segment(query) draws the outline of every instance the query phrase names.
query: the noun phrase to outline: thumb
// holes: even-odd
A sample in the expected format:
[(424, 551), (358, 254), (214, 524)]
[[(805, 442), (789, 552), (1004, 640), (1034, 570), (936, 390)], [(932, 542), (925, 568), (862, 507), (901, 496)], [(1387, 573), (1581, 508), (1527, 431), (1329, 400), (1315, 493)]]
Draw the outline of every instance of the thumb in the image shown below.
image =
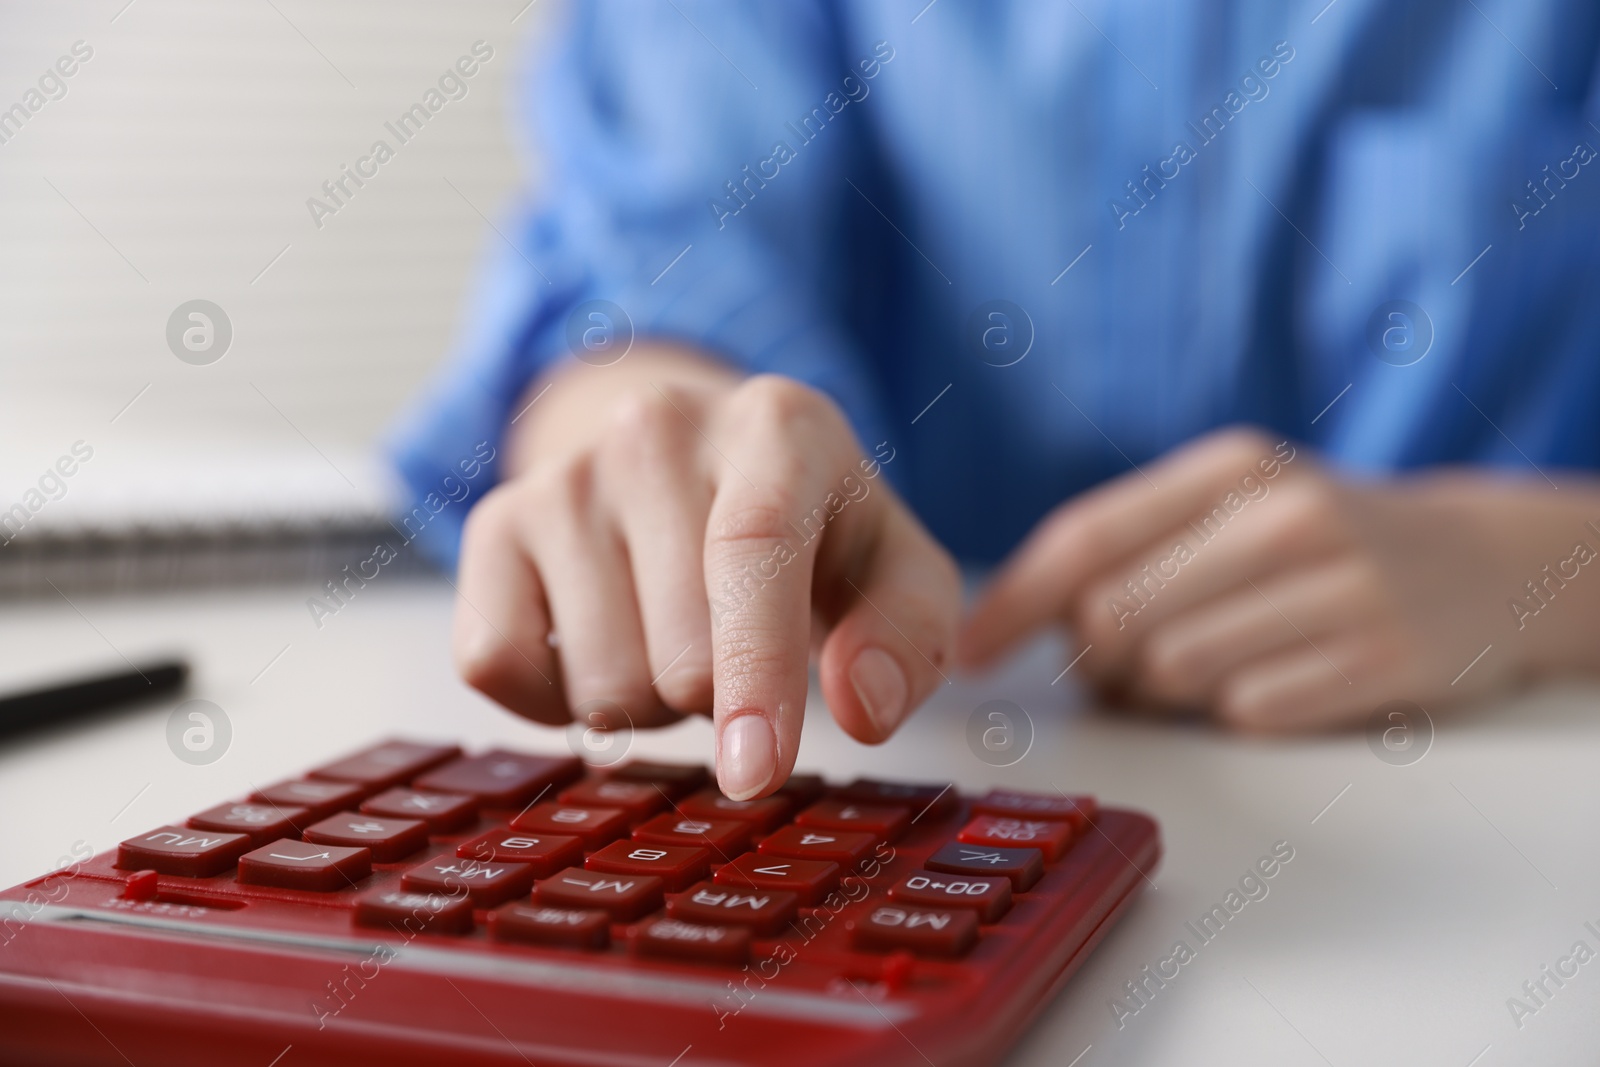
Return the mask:
[(908, 715), (940, 686), (950, 681), (943, 671), (953, 649), (961, 607), (961, 577), (952, 559), (899, 501), (890, 496), (874, 517), (877, 521), (826, 547), (817, 564), (818, 602), (833, 627), (822, 647), (819, 670), (823, 694), (838, 724), (859, 741), (877, 743), (887, 739)]

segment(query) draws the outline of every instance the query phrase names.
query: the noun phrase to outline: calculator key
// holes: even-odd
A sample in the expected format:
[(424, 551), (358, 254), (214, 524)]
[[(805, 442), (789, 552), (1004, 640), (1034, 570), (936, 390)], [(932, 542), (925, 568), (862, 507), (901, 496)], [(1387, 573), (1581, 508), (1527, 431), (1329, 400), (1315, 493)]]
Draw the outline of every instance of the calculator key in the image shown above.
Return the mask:
[(874, 951), (908, 951), (920, 956), (952, 958), (964, 955), (977, 940), (979, 923), (977, 913), (965, 908), (920, 908), (892, 904), (881, 906), (847, 924), (856, 948)]
[(748, 929), (735, 926), (709, 926), (685, 922), (672, 918), (652, 920), (630, 932), (630, 943), (637, 954), (691, 960), (729, 965), (742, 965), (748, 961), (752, 934)]
[(473, 796), (482, 806), (496, 808), (519, 808), (534, 800), (545, 790), (555, 788), (579, 778), (583, 771), (583, 763), (575, 757), (548, 757), (497, 750), (482, 755), (455, 760), (421, 775), (411, 784), (418, 789)]
[(239, 883), (317, 892), (330, 892), (350, 888), (371, 873), (371, 852), (366, 848), (312, 844), (286, 839), (263, 846), (245, 854), (239, 861), (238, 879)]
[(910, 808), (912, 818), (919, 822), (937, 821), (953, 814), (961, 800), (952, 785), (914, 784), (859, 778), (838, 791), (838, 795), (846, 799), (875, 804), (900, 805)]
[(519, 902), (507, 904), (488, 913), (488, 934), (494, 940), (565, 946), (597, 950), (609, 947), (611, 918), (605, 911), (545, 906)]
[(815, 905), (836, 886), (842, 872), (839, 864), (830, 861), (784, 858), (756, 853), (747, 853), (718, 868), (712, 879), (718, 885), (748, 889), (766, 889), (793, 892), (801, 905)]
[(444, 855), (410, 869), (402, 876), (401, 885), (405, 890), (461, 896), (463, 889), (475, 908), (489, 908), (527, 894), (534, 881), (533, 871), (528, 865), (516, 863), (487, 863)]
[(1023, 818), (1066, 821), (1072, 824), (1081, 832), (1096, 816), (1098, 808), (1095, 797), (1086, 795), (1039, 794), (1007, 790), (993, 790), (972, 804), (972, 813)]
[(585, 850), (596, 849), (628, 832), (629, 817), (625, 810), (616, 808), (591, 808), (546, 801), (512, 818), (510, 825), (513, 829), (546, 835), (572, 836), (581, 839)]
[(558, 870), (583, 863), (582, 841), (572, 836), (536, 835), (517, 830), (498, 829), (461, 844), (456, 849), (456, 856), (486, 862), (514, 862), (528, 864), (536, 878), (546, 877)]
[(356, 899), (352, 922), (362, 926), (389, 928), (405, 935), (424, 933), (463, 934), (470, 932), (474, 926), (472, 901), (465, 894), (449, 895), (437, 893), (412, 892), (390, 888), (369, 891)]
[(872, 805), (846, 800), (822, 800), (800, 812), (793, 820), (796, 825), (808, 827), (869, 833), (881, 840), (890, 840), (899, 836), (910, 823), (911, 813), (905, 807)]
[(420, 820), (383, 818), (359, 813), (348, 813), (332, 816), (307, 827), (302, 835), (304, 842), (326, 845), (367, 848), (371, 853), (373, 862), (384, 863), (397, 862), (427, 845), (427, 825)]
[(889, 898), (897, 903), (928, 908), (962, 907), (974, 909), (982, 923), (991, 924), (999, 920), (1012, 906), (1012, 885), (1007, 877), (970, 875), (959, 876), (926, 871), (921, 871), (906, 876), (888, 890)]
[(258, 791), (250, 797), (252, 801), (277, 805), (284, 808), (301, 807), (307, 810), (310, 819), (319, 820), (339, 811), (354, 807), (370, 791), (360, 785), (330, 781), (294, 780), (279, 783)]
[(980, 815), (963, 828), (957, 835), (957, 840), (966, 844), (1039, 848), (1047, 862), (1058, 860), (1075, 838), (1074, 825), (1069, 822), (1035, 819), (1026, 819), (1004, 816)]
[(821, 798), (826, 790), (826, 782), (821, 776), (812, 774), (794, 774), (780, 787), (771, 796), (789, 800), (794, 808), (802, 808)]
[(478, 806), (475, 799), (466, 795), (424, 792), (406, 788), (394, 788), (363, 801), (359, 809), (362, 813), (394, 818), (418, 819), (427, 824), (429, 834), (445, 834), (461, 830), (476, 820)]
[(824, 860), (852, 867), (866, 857), (878, 843), (878, 837), (864, 833), (806, 828), (788, 824), (761, 841), (757, 851), (762, 854), (800, 859)]
[(280, 838), (297, 836), (301, 828), (313, 822), (307, 809), (295, 807), (284, 808), (265, 804), (236, 803), (219, 805), (190, 817), (187, 825), (194, 829), (248, 834), (255, 846)]
[(951, 843), (942, 847), (925, 861), (924, 866), (927, 870), (945, 873), (1006, 877), (1011, 881), (1015, 892), (1025, 892), (1037, 882), (1043, 873), (1043, 856), (1038, 848), (1013, 848), (982, 846)]
[(666, 889), (676, 891), (708, 876), (711, 853), (705, 848), (649, 844), (622, 839), (589, 856), (583, 865), (587, 870), (616, 874), (660, 877)]
[(616, 781), (604, 779), (587, 779), (563, 790), (557, 798), (561, 803), (583, 807), (599, 807), (620, 808), (627, 812), (631, 821), (640, 821), (646, 819), (667, 807), (670, 801), (664, 792), (649, 782)]
[(661, 763), (645, 761), (633, 761), (618, 768), (610, 773), (611, 780), (650, 783), (659, 785), (673, 800), (706, 786), (709, 780), (707, 768), (702, 765), (692, 765)]
[(776, 890), (752, 890), (707, 881), (692, 886), (684, 892), (667, 896), (667, 916), (698, 924), (720, 925), (727, 924), (749, 927), (758, 936), (772, 936), (794, 919), (798, 905), (797, 894)]
[(248, 834), (192, 829), (173, 826), (164, 826), (119, 844), (116, 867), (125, 870), (150, 870), (169, 875), (199, 878), (210, 877), (227, 871), (254, 843)]
[(377, 745), (309, 772), (312, 778), (350, 782), (360, 784), (374, 790), (390, 787), (460, 755), (459, 746), (392, 740)]
[(661, 907), (664, 886), (661, 878), (653, 876), (620, 876), (574, 867), (537, 882), (534, 888), (534, 900), (537, 904), (554, 907), (604, 910), (614, 921), (628, 922)]
[(635, 841), (663, 844), (675, 844), (706, 848), (724, 860), (746, 849), (753, 829), (750, 823), (733, 820), (704, 820), (665, 812), (636, 827), (632, 835)]
[(759, 832), (769, 831), (787, 818), (793, 807), (792, 802), (786, 797), (775, 795), (748, 801), (736, 801), (729, 799), (713, 788), (700, 791), (682, 800), (676, 809), (683, 815), (693, 818), (716, 820), (732, 819), (749, 823)]

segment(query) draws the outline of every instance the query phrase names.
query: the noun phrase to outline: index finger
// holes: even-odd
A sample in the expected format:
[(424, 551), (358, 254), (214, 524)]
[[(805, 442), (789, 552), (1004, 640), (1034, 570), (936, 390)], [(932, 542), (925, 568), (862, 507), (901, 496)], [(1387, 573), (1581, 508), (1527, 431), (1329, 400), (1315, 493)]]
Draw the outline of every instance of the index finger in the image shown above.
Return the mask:
[(708, 520), (703, 560), (710, 614), (718, 783), (728, 798), (742, 800), (765, 794), (785, 780), (793, 767), (807, 700), (814, 562), (828, 516), (826, 503), (832, 480), (847, 471), (853, 437), (830, 406), (809, 390), (790, 382), (747, 386), (748, 402), (741, 402), (736, 435), (724, 444), (724, 463)]
[(1142, 552), (1151, 542), (1221, 501), (1229, 487), (1245, 476), (1274, 477), (1294, 456), (1294, 450), (1254, 432), (1234, 430), (1213, 434), (1177, 451), (1145, 471), (1136, 469), (1092, 490), (1060, 508), (1042, 522), (1007, 561), (964, 625), (961, 641), (963, 659), (974, 665), (985, 665), (1018, 640), (1060, 614), (1087, 582), (1117, 564)]

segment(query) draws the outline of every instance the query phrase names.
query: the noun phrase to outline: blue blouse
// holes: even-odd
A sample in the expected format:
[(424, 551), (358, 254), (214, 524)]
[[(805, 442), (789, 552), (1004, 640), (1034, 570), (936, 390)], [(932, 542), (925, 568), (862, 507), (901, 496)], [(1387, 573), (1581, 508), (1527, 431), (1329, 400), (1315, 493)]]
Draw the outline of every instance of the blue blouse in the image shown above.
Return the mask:
[[(420, 499), (499, 439), (527, 382), (558, 359), (617, 359), (630, 336), (690, 340), (749, 370), (789, 374), (836, 397), (868, 449), (887, 441), (896, 458), (885, 470), (935, 534), (964, 561), (994, 561), (1062, 499), (1220, 425), (1249, 422), (1310, 444), (1357, 475), (1449, 463), (1491, 464), (1560, 483), (1555, 468), (1600, 466), (1600, 164), (1600, 7), (1591, 0), (792, 0), (775, 2), (584, 0), (524, 94), (544, 173), (538, 190), (494, 238), (458, 352), (396, 435), (397, 464)], [(420, 539), (438, 558), (453, 560), (465, 507), (449, 507)]]

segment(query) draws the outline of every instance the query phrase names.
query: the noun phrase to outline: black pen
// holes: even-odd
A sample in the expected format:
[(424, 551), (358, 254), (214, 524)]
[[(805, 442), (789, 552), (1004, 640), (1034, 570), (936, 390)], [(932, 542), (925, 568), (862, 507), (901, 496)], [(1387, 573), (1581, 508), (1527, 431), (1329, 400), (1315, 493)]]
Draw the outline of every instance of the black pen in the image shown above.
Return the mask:
[(39, 727), (82, 717), (120, 705), (167, 694), (182, 689), (190, 669), (185, 661), (173, 659), (156, 662), (123, 672), (111, 673), (39, 688), (0, 698), (0, 737)]

